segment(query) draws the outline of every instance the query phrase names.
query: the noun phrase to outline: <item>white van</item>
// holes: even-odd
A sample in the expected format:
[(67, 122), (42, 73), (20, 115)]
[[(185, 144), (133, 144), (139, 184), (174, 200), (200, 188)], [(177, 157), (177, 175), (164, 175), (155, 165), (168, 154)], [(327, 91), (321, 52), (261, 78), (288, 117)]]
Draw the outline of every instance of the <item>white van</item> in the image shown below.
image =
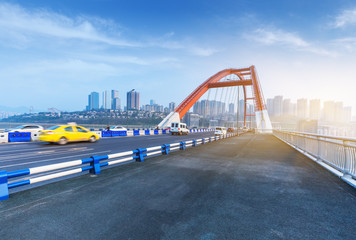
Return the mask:
[(171, 128), (170, 130), (173, 136), (174, 135), (187, 135), (189, 133), (189, 129), (188, 129), (186, 124), (185, 123), (173, 122), (171, 124)]
[(215, 135), (226, 135), (227, 133), (227, 131), (225, 127), (216, 127), (215, 131)]

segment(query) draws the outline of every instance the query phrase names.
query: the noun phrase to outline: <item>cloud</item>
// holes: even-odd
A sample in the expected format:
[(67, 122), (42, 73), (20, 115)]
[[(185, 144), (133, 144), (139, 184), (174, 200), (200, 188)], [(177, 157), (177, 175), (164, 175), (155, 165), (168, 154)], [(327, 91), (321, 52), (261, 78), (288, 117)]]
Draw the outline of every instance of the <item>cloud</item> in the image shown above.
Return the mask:
[(346, 50), (351, 52), (356, 51), (356, 37), (345, 37), (347, 38), (342, 38), (334, 40), (333, 43), (338, 47), (340, 47), (346, 49)]
[(94, 54), (83, 54), (79, 56), (83, 59), (86, 59), (90, 61), (94, 61), (106, 63), (114, 65), (121, 64), (131, 64), (147, 66), (159, 64), (170, 63), (175, 63), (180, 61), (176, 58), (170, 57), (154, 57), (146, 58), (131, 56), (125, 55), (127, 56), (117, 56), (106, 54), (100, 54), (102, 55)]
[[(30, 11), (25, 9), (20, 6), (6, 3), (0, 3), (0, 35), (4, 37), (9, 35), (15, 37), (17, 41), (23, 44), (29, 41), (34, 35), (44, 37), (51, 37), (63, 39), (74, 39), (106, 44), (116, 46), (132, 47), (141, 45), (140, 44), (121, 38), (118, 32), (113, 31), (114, 25), (112, 21), (96, 18), (81, 16), (73, 19), (44, 9), (38, 9), (34, 11)], [(113, 36), (109, 36), (105, 31), (112, 31)]]
[(298, 36), (296, 34), (292, 33), (284, 32), (280, 30), (275, 30), (273, 31), (260, 28), (254, 31), (252, 38), (256, 41), (266, 45), (281, 44), (285, 45), (301, 47), (305, 47), (309, 46), (309, 44)]
[(334, 21), (332, 25), (335, 28), (340, 28), (345, 27), (349, 25), (356, 25), (356, 8), (352, 9), (343, 11), (340, 15), (336, 16)]
[[(124, 28), (110, 20), (89, 16), (79, 16), (71, 18), (45, 9), (36, 9), (34, 10), (26, 9), (20, 6), (7, 3), (0, 3), (0, 45), (13, 48), (22, 49), (30, 48), (36, 45), (41, 47), (58, 45), (62, 46), (67, 45), (82, 47), (83, 43), (90, 44), (91, 48), (97, 48), (101, 44), (108, 48), (112, 47), (127, 48), (137, 47), (140, 48), (157, 48), (173, 50), (182, 50), (192, 55), (205, 57), (213, 55), (217, 50), (207, 47), (205, 48), (198, 46), (192, 41), (184, 39), (178, 41), (173, 39), (176, 35), (173, 31), (165, 34), (161, 37), (150, 37), (147, 39), (142, 38), (138, 41), (129, 40), (122, 37), (119, 31)], [(129, 64), (131, 62), (141, 64), (139, 59), (127, 58)]]
[(259, 28), (251, 33), (245, 33), (244, 36), (247, 39), (252, 40), (261, 44), (269, 46), (272, 45), (282, 46), (299, 51), (303, 51), (325, 56), (335, 56), (335, 53), (332, 52), (319, 47), (317, 47), (313, 44), (303, 39), (295, 33), (288, 32), (278, 29), (273, 29)]
[(218, 52), (219, 52), (219, 50), (211, 48), (206, 48), (194, 46), (192, 46), (189, 48), (189, 52), (194, 55), (198, 56), (202, 56), (205, 57), (210, 56)]
[(75, 80), (78, 82), (85, 82), (92, 79), (95, 80), (102, 78), (118, 75), (120, 71), (112, 65), (104, 63), (100, 63), (85, 61), (78, 59), (57, 59), (53, 60), (44, 60), (28, 63), (22, 64), (22, 67), (17, 66), (10, 66), (1, 69), (0, 74), (1, 79), (9, 79), (22, 81), (25, 79), (30, 82), (31, 80), (36, 81), (39, 79), (47, 80), (52, 79), (61, 79), (61, 81), (70, 81)]
[(182, 39), (178, 41), (171, 38), (176, 34), (174, 32), (170, 32), (165, 34), (162, 37), (152, 38), (147, 41), (147, 46), (156, 47), (162, 48), (170, 50), (184, 50), (190, 54), (195, 56), (206, 57), (210, 56), (220, 51), (218, 50), (210, 47), (206, 47), (198, 46), (197, 45), (192, 39), (188, 38)]

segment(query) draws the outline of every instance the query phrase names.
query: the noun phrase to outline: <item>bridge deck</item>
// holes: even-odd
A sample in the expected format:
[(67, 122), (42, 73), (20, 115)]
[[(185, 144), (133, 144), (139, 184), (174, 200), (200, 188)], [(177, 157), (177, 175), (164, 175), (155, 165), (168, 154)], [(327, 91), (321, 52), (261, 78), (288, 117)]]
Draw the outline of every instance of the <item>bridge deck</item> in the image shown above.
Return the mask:
[(94, 177), (87, 175), (11, 195), (9, 200), (0, 203), (0, 239), (334, 239), (354, 239), (356, 232), (354, 224), (356, 219), (356, 191), (340, 180), (301, 154), (272, 136), (262, 135), (243, 135), (243, 136), (225, 140), (163, 157), (152, 158), (142, 163), (135, 163), (105, 170), (102, 174)]

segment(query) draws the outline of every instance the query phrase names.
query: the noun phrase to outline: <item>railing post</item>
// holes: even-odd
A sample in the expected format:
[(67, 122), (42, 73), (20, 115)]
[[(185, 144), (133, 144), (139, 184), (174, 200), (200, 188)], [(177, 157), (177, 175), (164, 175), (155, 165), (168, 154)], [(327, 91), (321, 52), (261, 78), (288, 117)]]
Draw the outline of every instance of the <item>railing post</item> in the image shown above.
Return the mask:
[(100, 166), (100, 162), (101, 158), (98, 156), (92, 156), (90, 157), (94, 160), (90, 163), (90, 166), (94, 167), (92, 169), (91, 168), (89, 172), (96, 175), (96, 174), (100, 174), (101, 172)]
[(180, 150), (185, 150), (186, 148), (186, 143), (187, 142), (183, 141), (181, 142), (180, 143)]
[(162, 155), (169, 155), (170, 148), (170, 144), (163, 144), (161, 147), (162, 151)]
[(211, 141), (211, 137), (209, 137), (209, 143), (213, 142)]
[(317, 157), (317, 161), (321, 161), (321, 141), (319, 136), (317, 137), (318, 145), (318, 150)]
[(7, 173), (6, 171), (0, 171), (0, 201), (1, 201), (5, 200), (9, 198), (8, 186), (8, 182)]
[(344, 157), (345, 160), (344, 165), (344, 174), (348, 174), (346, 173), (349, 172), (349, 160), (347, 150), (347, 145), (348, 141), (344, 140), (343, 141)]
[(192, 140), (192, 146), (195, 147), (197, 146), (197, 140), (193, 139), (195, 140)]
[(205, 144), (205, 138), (202, 138), (202, 144)]
[(139, 148), (136, 150), (136, 154), (135, 158), (137, 162), (142, 162), (144, 161), (144, 157), (148, 155), (144, 152), (147, 152), (147, 149), (143, 149)]

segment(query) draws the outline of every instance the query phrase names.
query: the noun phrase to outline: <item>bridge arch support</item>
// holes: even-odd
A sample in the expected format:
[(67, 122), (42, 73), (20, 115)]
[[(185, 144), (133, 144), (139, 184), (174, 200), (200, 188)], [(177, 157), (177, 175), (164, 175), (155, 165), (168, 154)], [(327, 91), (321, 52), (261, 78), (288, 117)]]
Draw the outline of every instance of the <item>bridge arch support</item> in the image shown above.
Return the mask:
[[(256, 71), (255, 66), (251, 66), (248, 68), (235, 69), (233, 68), (229, 69), (225, 69), (219, 72), (212, 76), (200, 85), (178, 105), (178, 107), (165, 118), (158, 126), (160, 128), (165, 128), (170, 126), (171, 122), (179, 122), (183, 117), (189, 110), (209, 89), (214, 88), (228, 87), (237, 86), (241, 86), (243, 87), (245, 103), (244, 106), (244, 125), (246, 122), (246, 117), (247, 115), (246, 110), (247, 100), (253, 100), (254, 104), (255, 115), (256, 123), (256, 130), (259, 132), (272, 132), (272, 127), (267, 111), (265, 102), (262, 91)], [(236, 75), (238, 79), (237, 81), (227, 81), (221, 82), (220, 80), (229, 75)], [(252, 98), (247, 98), (246, 93), (246, 87), (251, 85), (252, 89)]]

